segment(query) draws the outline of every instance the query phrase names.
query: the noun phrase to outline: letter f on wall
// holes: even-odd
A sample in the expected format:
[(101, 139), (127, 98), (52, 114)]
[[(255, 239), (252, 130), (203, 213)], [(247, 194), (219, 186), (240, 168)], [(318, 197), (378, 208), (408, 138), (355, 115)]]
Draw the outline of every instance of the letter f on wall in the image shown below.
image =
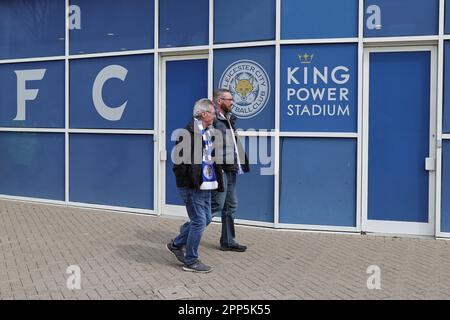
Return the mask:
[(15, 71), (17, 78), (17, 116), (12, 120), (21, 121), (26, 120), (26, 101), (35, 100), (38, 94), (39, 89), (26, 89), (26, 81), (33, 81), (42, 80), (45, 74), (46, 69), (37, 69), (35, 70), (25, 70)]

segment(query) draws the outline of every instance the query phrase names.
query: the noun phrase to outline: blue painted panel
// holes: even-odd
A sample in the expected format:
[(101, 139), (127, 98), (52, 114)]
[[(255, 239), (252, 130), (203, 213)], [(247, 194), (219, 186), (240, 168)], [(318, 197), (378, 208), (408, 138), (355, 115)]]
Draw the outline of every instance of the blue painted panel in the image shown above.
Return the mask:
[(2, 0), (0, 3), (0, 59), (35, 57), (64, 55), (65, 41), (65, 2), (60, 0), (35, 1), (19, 0)]
[(281, 142), (280, 203), (280, 222), (285, 223), (356, 227), (356, 154), (357, 144), (355, 139), (317, 138), (283, 138)]
[[(70, 54), (76, 54), (115, 51), (146, 49), (154, 48), (154, 0), (116, 0), (112, 1), (108, 0), (71, 0), (71, 6), (79, 6), (81, 14), (80, 28), (72, 27), (70, 33)], [(75, 11), (71, 11), (71, 16), (74, 17)], [(73, 26), (75, 21), (71, 18)]]
[(428, 173), (425, 169), (425, 159), (429, 153), (430, 71), (430, 52), (420, 52), (370, 53), (369, 131), (368, 214), (369, 219), (378, 220), (428, 222), (428, 192), (429, 180)]
[[(439, 0), (364, 0), (364, 21), (364, 37), (402, 36), (438, 35)], [(379, 13), (380, 20), (373, 20), (375, 12)]]
[[(0, 126), (7, 127), (35, 127), (64, 128), (65, 101), (64, 96), (64, 61), (56, 61), (54, 62), (20, 63), (21, 64), (0, 64)], [(25, 91), (23, 97), (24, 101), (28, 95), (30, 99), (25, 101), (25, 112), (24, 117), (18, 117), (18, 103), (18, 85)], [(41, 78), (36, 76), (23, 74), (25, 70), (40, 70), (43, 75), (42, 80), (28, 80)], [(36, 98), (31, 101), (32, 90), (38, 90)], [(24, 84), (22, 80), (26, 80)]]
[(208, 93), (208, 59), (198, 59), (196, 60), (167, 61), (166, 66), (166, 147), (169, 156), (166, 162), (166, 204), (175, 205), (184, 205), (176, 186), (175, 176), (172, 170), (173, 163), (170, 156), (172, 150), (176, 142), (171, 140), (171, 136), (175, 130), (186, 127), (187, 124), (193, 116), (193, 106), (198, 99), (207, 97)]
[(274, 129), (274, 99), (275, 77), (274, 71), (275, 67), (275, 51), (273, 47), (259, 47), (257, 48), (223, 49), (214, 51), (214, 88), (225, 88), (231, 90), (234, 100), (233, 113), (240, 119), (237, 123), (237, 127), (244, 129)]
[(450, 34), (450, 4), (448, 0), (445, 0), (445, 22), (444, 33), (446, 34)]
[[(154, 76), (153, 71), (153, 55), (139, 55), (134, 56), (71, 60), (70, 65), (70, 128), (103, 128), (126, 129), (153, 129), (154, 115), (153, 106), (154, 102), (153, 89)], [(95, 79), (102, 70), (110, 65), (117, 65), (127, 70), (124, 82), (116, 77), (105, 81), (102, 91), (102, 96), (105, 104), (111, 108), (116, 108), (127, 102), (126, 106), (120, 119), (116, 121), (106, 120), (96, 109), (93, 100), (93, 88)]]
[(274, 140), (266, 137), (241, 137), (241, 141), (244, 146), (250, 162), (250, 172), (237, 176), (237, 187), (238, 207), (236, 215), (238, 219), (268, 222), (274, 222), (274, 162), (275, 155), (273, 154), (274, 146)]
[(282, 46), (281, 51), (281, 113), (280, 118), (282, 131), (326, 132), (357, 132), (357, 97), (358, 71), (357, 44), (323, 44), (321, 45), (294, 45)]
[(358, 0), (321, 0), (309, 1), (287, 0), (282, 0), (282, 11), (281, 27), (282, 39), (305, 39), (328, 38), (358, 37)]
[(444, 133), (450, 133), (450, 41), (444, 41), (444, 53), (445, 57), (444, 66), (444, 97), (443, 118), (443, 125), (442, 123)]
[(0, 194), (7, 195), (28, 197), (63, 201), (65, 196), (65, 187), (64, 134), (42, 133), (22, 133), (4, 132), (0, 134), (0, 150), (2, 150), (0, 160)]
[[(214, 43), (223, 43), (252, 41), (275, 40), (275, 0), (214, 0)], [(234, 12), (237, 14), (229, 15)], [(239, 8), (236, 12), (235, 8)]]
[(170, 47), (207, 45), (209, 41), (209, 0), (192, 0), (188, 1), (182, 0), (161, 0), (159, 3), (159, 47), (163, 48)]
[(450, 232), (450, 140), (444, 140), (442, 144), (443, 144), (442, 161), (442, 180), (441, 203), (441, 232)]
[(70, 201), (95, 204), (145, 209), (153, 209), (154, 188), (153, 171), (154, 167), (153, 140), (153, 136), (135, 135), (81, 134), (70, 134)]

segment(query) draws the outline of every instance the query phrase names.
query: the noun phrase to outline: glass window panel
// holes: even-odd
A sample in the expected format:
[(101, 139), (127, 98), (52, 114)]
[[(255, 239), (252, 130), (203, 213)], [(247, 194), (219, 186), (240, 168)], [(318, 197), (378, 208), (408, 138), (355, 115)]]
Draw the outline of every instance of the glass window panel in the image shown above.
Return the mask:
[(214, 51), (214, 88), (225, 88), (231, 90), (234, 99), (233, 112), (238, 118), (237, 127), (244, 129), (267, 129), (269, 130), (274, 128), (274, 95), (275, 79), (274, 75), (275, 63), (275, 51), (273, 47), (260, 47), (256, 48), (223, 49)]
[(30, 133), (2, 132), (0, 135), (0, 150), (2, 150), (0, 160), (0, 194), (6, 195), (28, 197), (63, 201), (65, 196), (65, 158), (64, 154), (65, 150), (64, 145), (65, 138), (64, 134), (44, 133)]
[(129, 56), (88, 59), (80, 59), (72, 60), (70, 64), (70, 128), (101, 128), (124, 129), (153, 129), (153, 103), (153, 81), (154, 77), (153, 70), (153, 55), (135, 55)]
[(443, 128), (443, 133), (450, 133), (450, 94), (449, 96), (450, 90), (450, 41), (444, 41), (444, 56), (445, 54), (444, 61), (444, 93)]
[(214, 0), (214, 43), (221, 43), (270, 40), (275, 39), (275, 0)]
[(445, 26), (444, 30), (445, 34), (450, 34), (450, 2), (447, 0), (445, 0)]
[(65, 2), (60, 0), (47, 0), (43, 1), (21, 0), (2, 0), (0, 3), (0, 59), (23, 58), (30, 57), (53, 56), (64, 55), (65, 51)]
[(192, 0), (188, 1), (182, 0), (161, 0), (159, 3), (159, 47), (164, 48), (171, 47), (186, 46), (207, 45), (209, 41), (209, 0)]
[(283, 39), (305, 39), (328, 38), (358, 37), (358, 0), (321, 0), (309, 1), (287, 0), (282, 0), (282, 9), (281, 30)]
[(364, 37), (409, 36), (432, 35), (438, 34), (439, 0), (364, 0)]
[(450, 140), (444, 140), (442, 144), (443, 145), (442, 172), (442, 188), (441, 195), (442, 199), (441, 206), (442, 204), (441, 211), (441, 232), (450, 232)]
[(250, 162), (250, 172), (237, 176), (237, 182), (236, 187), (238, 199), (238, 207), (236, 217), (238, 219), (268, 222), (274, 222), (274, 162), (275, 155), (273, 154), (274, 146), (274, 140), (266, 137), (240, 137), (241, 141), (245, 147), (248, 158)]
[[(114, 51), (146, 49), (154, 48), (154, 0), (71, 0), (72, 9), (70, 23), (70, 54), (77, 54)], [(76, 20), (77, 11), (81, 12), (79, 21)]]
[(281, 51), (281, 101), (280, 112), (281, 130), (294, 132), (298, 131), (307, 132), (357, 132), (357, 94), (358, 90), (357, 83), (358, 71), (357, 44), (349, 44), (290, 45), (282, 46)]
[(64, 61), (56, 61), (52, 62), (43, 62), (12, 64), (0, 64), (0, 126), (5, 127), (37, 127), (60, 128), (64, 127), (65, 102), (64, 95), (65, 90), (64, 79)]
[(283, 138), (281, 142), (280, 213), (280, 223), (339, 226), (356, 227), (356, 150), (357, 144), (355, 139), (315, 138)]
[(145, 209), (153, 209), (153, 158), (153, 136), (143, 135), (88, 134), (71, 134), (70, 139), (70, 200), (77, 202)]

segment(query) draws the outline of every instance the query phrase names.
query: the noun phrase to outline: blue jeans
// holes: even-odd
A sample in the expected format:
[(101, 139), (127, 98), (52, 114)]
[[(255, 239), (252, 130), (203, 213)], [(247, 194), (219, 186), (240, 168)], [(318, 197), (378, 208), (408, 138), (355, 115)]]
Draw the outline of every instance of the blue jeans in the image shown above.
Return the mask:
[(202, 235), (206, 226), (210, 224), (211, 220), (211, 190), (200, 190), (184, 188), (179, 188), (183, 200), (185, 204), (190, 221), (187, 222), (182, 226), (181, 233), (174, 239), (172, 244), (177, 247), (186, 246), (185, 260), (185, 264), (189, 265), (196, 262), (198, 259), (198, 249)]
[(234, 220), (238, 205), (236, 189), (236, 172), (224, 172), (223, 176), (224, 192), (212, 191), (212, 215), (215, 216), (221, 215), (222, 225), (222, 229), (220, 241), (220, 246), (230, 246), (235, 244), (235, 235)]

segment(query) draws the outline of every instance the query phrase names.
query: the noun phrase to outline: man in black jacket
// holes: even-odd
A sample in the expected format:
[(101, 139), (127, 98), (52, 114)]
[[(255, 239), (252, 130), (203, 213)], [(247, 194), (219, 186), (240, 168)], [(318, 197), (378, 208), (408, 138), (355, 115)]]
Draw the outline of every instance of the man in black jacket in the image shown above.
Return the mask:
[[(198, 257), (198, 249), (203, 232), (206, 227), (211, 221), (211, 190), (223, 191), (222, 171), (221, 167), (213, 162), (212, 149), (211, 129), (215, 116), (214, 105), (209, 99), (200, 99), (195, 103), (193, 111), (193, 118), (188, 124), (185, 129), (180, 132), (177, 142), (172, 154), (172, 159), (174, 163), (173, 169), (176, 179), (176, 183), (184, 202), (190, 220), (181, 227), (180, 234), (166, 246), (183, 265), (183, 270), (188, 271), (206, 273), (212, 271), (211, 267), (202, 263)], [(187, 250), (184, 254), (183, 247)]]
[(214, 125), (215, 130), (220, 132), (220, 135), (216, 134), (215, 148), (216, 158), (222, 164), (224, 192), (219, 193), (213, 190), (212, 197), (212, 212), (213, 216), (220, 215), (222, 222), (222, 229), (220, 241), (220, 249), (223, 251), (231, 251), (242, 252), (246, 250), (246, 246), (238, 244), (235, 240), (235, 233), (234, 220), (238, 205), (236, 189), (236, 179), (237, 175), (249, 171), (249, 167), (247, 158), (240, 142), (236, 135), (235, 126), (236, 117), (232, 114), (233, 98), (229, 90), (225, 89), (218, 89), (214, 94), (213, 100), (215, 104), (216, 118)]

